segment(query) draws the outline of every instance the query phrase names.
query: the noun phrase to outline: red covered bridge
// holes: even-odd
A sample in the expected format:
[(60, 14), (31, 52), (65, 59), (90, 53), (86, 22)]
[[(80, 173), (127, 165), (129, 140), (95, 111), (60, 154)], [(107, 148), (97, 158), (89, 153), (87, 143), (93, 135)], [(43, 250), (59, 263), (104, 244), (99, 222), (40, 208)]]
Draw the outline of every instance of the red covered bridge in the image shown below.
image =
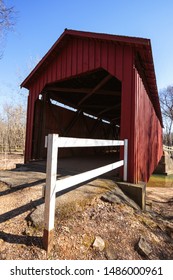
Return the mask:
[[(46, 156), (46, 150), (44, 144), (45, 135), (49, 133), (57, 133), (62, 136), (108, 139), (128, 139), (129, 143), (128, 156), (128, 181), (134, 183), (141, 181), (147, 181), (157, 165), (162, 155), (162, 120), (156, 81), (150, 40), (141, 38), (129, 37), (95, 33), (85, 32), (70, 30), (65, 30), (64, 32), (48, 52), (24, 81), (21, 86), (29, 89), (25, 155), (25, 162), (35, 159), (44, 159)], [(61, 151), (61, 156), (68, 156), (75, 153), (69, 150), (67, 151)], [(60, 106), (60, 103), (67, 105), (64, 107)], [(96, 151), (92, 149), (92, 154)], [(120, 158), (122, 152), (120, 149)]]

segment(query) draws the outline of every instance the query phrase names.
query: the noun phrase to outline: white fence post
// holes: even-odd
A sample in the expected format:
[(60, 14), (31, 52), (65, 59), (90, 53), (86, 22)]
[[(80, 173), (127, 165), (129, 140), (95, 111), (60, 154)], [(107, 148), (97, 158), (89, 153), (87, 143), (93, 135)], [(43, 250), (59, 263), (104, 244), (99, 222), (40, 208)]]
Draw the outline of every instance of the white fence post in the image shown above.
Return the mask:
[(126, 138), (124, 141), (124, 168), (123, 175), (123, 179), (126, 183), (127, 179), (127, 173), (128, 159), (128, 141)]
[[(123, 180), (127, 181), (128, 144), (127, 138), (123, 141), (115, 141), (94, 139), (85, 139), (71, 138), (61, 137), (57, 134), (49, 134), (46, 139), (47, 153), (46, 181), (45, 198), (44, 221), (43, 245), (48, 254), (52, 248), (53, 242), (54, 229), (55, 213), (55, 208), (56, 192), (61, 189), (61, 190), (75, 185), (79, 183), (83, 182), (89, 179), (94, 178), (109, 171), (124, 165)], [(57, 181), (57, 172), (58, 152), (58, 148), (65, 147), (89, 147), (94, 146), (109, 146), (116, 145), (120, 146), (124, 145), (124, 160), (119, 161), (111, 164), (72, 176), (72, 178), (67, 178)], [(63, 181), (64, 185), (62, 187), (61, 185)], [(60, 187), (57, 191), (57, 186)]]
[(58, 135), (56, 134), (49, 134), (47, 140), (47, 157), (46, 178), (46, 182), (45, 199), (44, 220), (44, 227), (43, 244), (44, 248), (49, 252), (50, 251), (52, 246), (54, 226), (55, 214), (55, 205), (56, 187), (57, 167), (57, 163), (58, 149), (57, 145), (58, 139)]

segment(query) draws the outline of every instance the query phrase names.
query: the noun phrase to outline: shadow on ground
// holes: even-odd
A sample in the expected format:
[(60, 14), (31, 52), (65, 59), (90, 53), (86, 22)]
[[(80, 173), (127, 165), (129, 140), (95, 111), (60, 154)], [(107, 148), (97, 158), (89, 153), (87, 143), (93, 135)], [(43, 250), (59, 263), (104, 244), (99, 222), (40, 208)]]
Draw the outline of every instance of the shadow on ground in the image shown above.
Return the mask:
[(42, 238), (42, 237), (33, 236), (23, 235), (24, 236), (16, 235), (12, 234), (1, 231), (0, 232), (0, 239), (4, 240), (6, 242), (13, 244), (23, 244), (27, 246), (34, 246), (32, 245), (39, 247), (37, 248), (43, 249)]

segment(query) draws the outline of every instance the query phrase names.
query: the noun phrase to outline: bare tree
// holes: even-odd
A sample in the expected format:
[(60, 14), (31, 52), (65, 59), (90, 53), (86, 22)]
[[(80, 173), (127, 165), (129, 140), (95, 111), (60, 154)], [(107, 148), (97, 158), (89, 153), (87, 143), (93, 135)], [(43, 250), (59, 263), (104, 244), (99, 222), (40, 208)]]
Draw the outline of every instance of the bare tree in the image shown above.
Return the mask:
[(0, 153), (3, 153), (5, 150), (5, 144), (6, 140), (5, 137), (6, 139), (5, 133), (6, 135), (6, 126), (2, 117), (1, 115), (0, 118)]
[(1, 140), (0, 147), (1, 145), (1, 150), (5, 150), (11, 153), (13, 149), (15, 151), (20, 150), (24, 150), (25, 132), (25, 119), (26, 113), (24, 108), (20, 105), (13, 105), (6, 104), (3, 108), (3, 119), (1, 115), (0, 120), (0, 136)]
[(173, 145), (172, 131), (173, 127), (173, 86), (168, 86), (168, 87), (164, 89), (159, 92), (160, 97), (160, 101), (163, 118), (164, 126), (165, 130), (164, 131), (164, 139), (166, 143), (164, 144), (169, 145)]
[[(1, 47), (2, 49), (2, 43), (7, 32), (8, 31), (14, 26), (15, 22), (15, 15), (16, 13), (13, 6), (11, 7), (7, 7), (7, 6), (4, 1), (5, 0), (0, 0), (0, 41)], [(1, 59), (2, 55), (2, 51), (1, 49), (0, 57)]]

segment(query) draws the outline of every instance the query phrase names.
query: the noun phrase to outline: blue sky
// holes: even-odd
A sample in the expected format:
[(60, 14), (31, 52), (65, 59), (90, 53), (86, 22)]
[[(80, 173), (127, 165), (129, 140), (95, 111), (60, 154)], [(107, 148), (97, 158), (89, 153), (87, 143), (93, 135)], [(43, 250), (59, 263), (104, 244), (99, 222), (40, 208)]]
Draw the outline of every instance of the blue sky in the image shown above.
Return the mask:
[(173, 10), (173, 0), (147, 0), (143, 1), (135, 0), (63, 0), (6, 0), (7, 5), (11, 5), (15, 7), (17, 14), (16, 24), (13, 32), (8, 33), (4, 42), (4, 51), (2, 59), (0, 61), (0, 107), (6, 102), (20, 102), (22, 94), (27, 97), (27, 91), (21, 90), (19, 86), (22, 81), (35, 65), (49, 49), (63, 32), (65, 28), (80, 30), (131, 36), (142, 37), (151, 39), (157, 84), (159, 90), (173, 84), (173, 18), (172, 14)]

